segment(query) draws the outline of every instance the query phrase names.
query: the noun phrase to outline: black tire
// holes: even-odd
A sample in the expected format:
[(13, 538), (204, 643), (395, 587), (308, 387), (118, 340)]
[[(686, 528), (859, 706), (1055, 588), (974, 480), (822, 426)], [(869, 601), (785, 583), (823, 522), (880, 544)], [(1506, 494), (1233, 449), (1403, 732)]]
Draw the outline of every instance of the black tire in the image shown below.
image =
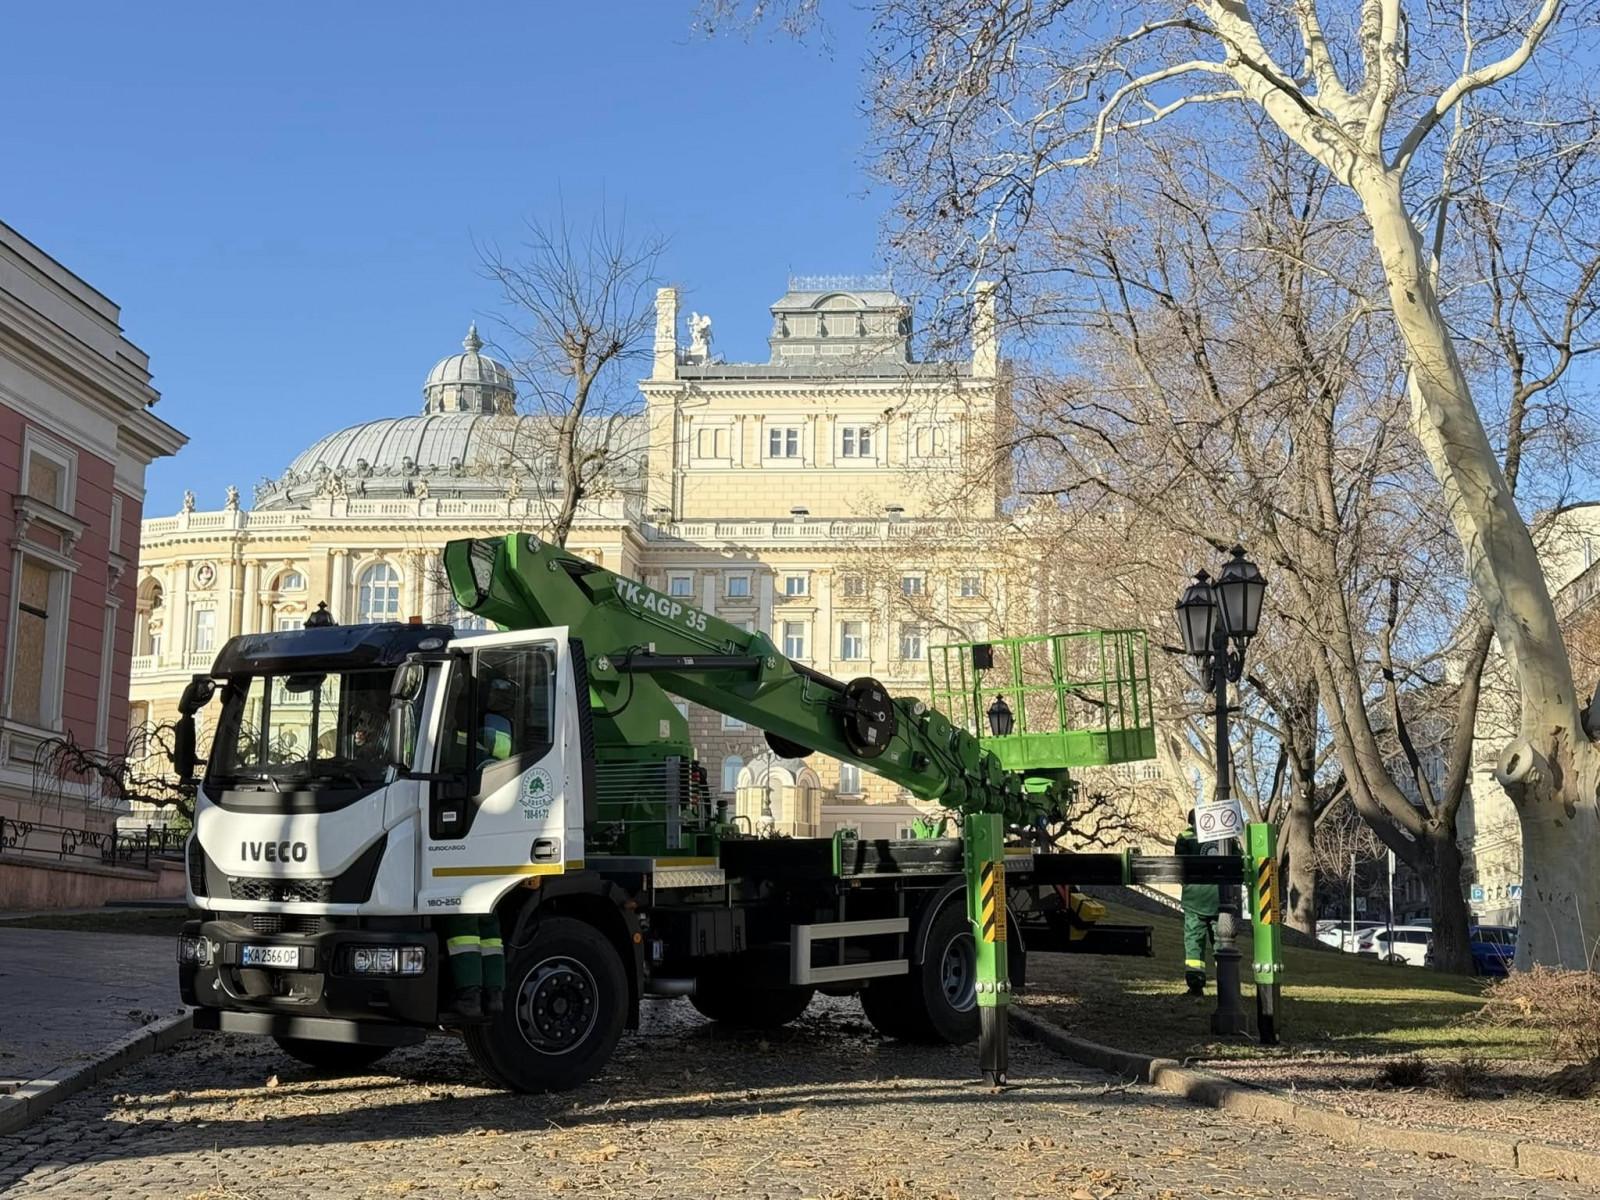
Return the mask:
[(696, 991), (690, 998), (692, 1006), (705, 1017), (730, 1028), (756, 1031), (777, 1029), (799, 1018), (809, 1006), (814, 996), (814, 988), (799, 986), (760, 988), (739, 985), (715, 976), (706, 976), (698, 980)]
[(462, 1034), (470, 1055), (493, 1082), (510, 1090), (531, 1093), (568, 1090), (586, 1081), (604, 1067), (619, 1040), (628, 1009), (627, 976), (616, 948), (601, 932), (583, 921), (563, 916), (540, 920), (525, 944), (508, 953), (504, 1011), (483, 1024), (465, 1026)]
[(902, 978), (873, 981), (862, 991), (862, 1006), (869, 1021), (884, 1035), (908, 1041), (957, 1045), (967, 1044), (978, 1037), (980, 1021), (976, 999), (976, 948), (960, 891), (946, 899), (932, 921), (923, 961)]
[(387, 1046), (324, 1041), (284, 1036), (274, 1036), (275, 1043), (289, 1056), (320, 1071), (332, 1074), (355, 1074), (369, 1068), (391, 1052), (393, 1047)]

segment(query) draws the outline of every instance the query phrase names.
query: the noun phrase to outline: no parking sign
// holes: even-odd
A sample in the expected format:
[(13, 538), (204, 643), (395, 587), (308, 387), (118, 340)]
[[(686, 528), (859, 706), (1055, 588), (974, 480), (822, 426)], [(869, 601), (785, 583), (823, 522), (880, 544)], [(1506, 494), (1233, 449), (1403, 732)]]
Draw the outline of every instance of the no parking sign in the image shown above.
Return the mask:
[(1231, 799), (1226, 801), (1197, 804), (1195, 815), (1197, 840), (1202, 843), (1208, 843), (1243, 837), (1244, 819), (1241, 805), (1237, 800)]

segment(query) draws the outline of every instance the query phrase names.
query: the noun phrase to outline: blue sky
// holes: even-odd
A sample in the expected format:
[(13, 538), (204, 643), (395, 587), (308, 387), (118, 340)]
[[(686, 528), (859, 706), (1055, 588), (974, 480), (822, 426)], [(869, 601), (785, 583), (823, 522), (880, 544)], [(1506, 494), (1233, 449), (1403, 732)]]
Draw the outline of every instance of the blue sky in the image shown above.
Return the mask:
[(7, 6), (7, 67), (0, 80), (0, 217), (121, 305), (127, 334), (151, 354), (161, 416), (191, 436), (186, 450), (150, 470), (147, 515), (176, 512), (184, 487), (194, 488), (202, 508), (219, 508), (229, 482), (246, 493), (319, 435), (359, 420), (416, 411), (426, 369), (457, 347), (469, 319), (497, 311), (497, 292), (479, 273), (476, 243), (514, 244), (525, 217), (583, 214), (604, 199), (671, 240), (663, 273), (686, 289), (685, 303), (713, 315), (719, 354), (764, 360), (769, 306), (791, 272), (854, 272), (875, 269), (882, 201), (870, 193), (860, 164), (868, 130), (860, 101), (861, 18), (841, 8), (832, 19), (831, 51), (774, 36), (704, 42), (690, 31), (692, 0), (615, 0), (609, 3), (443, 5), (36, 4)]

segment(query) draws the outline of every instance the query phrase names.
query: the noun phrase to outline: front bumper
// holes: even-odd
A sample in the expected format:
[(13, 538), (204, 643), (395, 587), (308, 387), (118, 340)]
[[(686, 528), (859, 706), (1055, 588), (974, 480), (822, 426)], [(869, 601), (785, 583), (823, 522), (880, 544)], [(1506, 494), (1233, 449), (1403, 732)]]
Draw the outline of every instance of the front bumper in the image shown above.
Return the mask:
[[(225, 1028), (210, 1023), (205, 1010), (255, 1014), (298, 1020), (328, 1020), (429, 1027), (438, 1022), (441, 973), (440, 944), (436, 933), (425, 929), (377, 929), (338, 925), (324, 932), (308, 934), (263, 934), (224, 918), (187, 922), (184, 935), (204, 937), (211, 946), (210, 963), (179, 963), (179, 984), (184, 1002), (197, 1008), (197, 1028)], [(407, 976), (355, 975), (350, 968), (351, 949), (355, 946), (423, 946), (427, 954), (422, 974)], [(295, 969), (240, 966), (243, 945), (296, 947), (300, 961)], [(243, 1032), (281, 1033), (287, 1036), (316, 1036), (263, 1027), (259, 1030), (228, 1026)]]

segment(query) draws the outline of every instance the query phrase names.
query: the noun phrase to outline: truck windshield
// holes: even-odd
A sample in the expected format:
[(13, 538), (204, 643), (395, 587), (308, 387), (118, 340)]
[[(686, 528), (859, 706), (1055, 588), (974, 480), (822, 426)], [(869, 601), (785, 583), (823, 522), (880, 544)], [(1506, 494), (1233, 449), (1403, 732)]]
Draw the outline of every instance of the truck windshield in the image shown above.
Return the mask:
[(388, 767), (388, 711), (392, 669), (358, 671), (233, 677), (223, 692), (224, 702), (210, 764), (210, 778), (224, 784), (260, 782), (273, 786), (319, 782), (358, 787), (380, 783)]

